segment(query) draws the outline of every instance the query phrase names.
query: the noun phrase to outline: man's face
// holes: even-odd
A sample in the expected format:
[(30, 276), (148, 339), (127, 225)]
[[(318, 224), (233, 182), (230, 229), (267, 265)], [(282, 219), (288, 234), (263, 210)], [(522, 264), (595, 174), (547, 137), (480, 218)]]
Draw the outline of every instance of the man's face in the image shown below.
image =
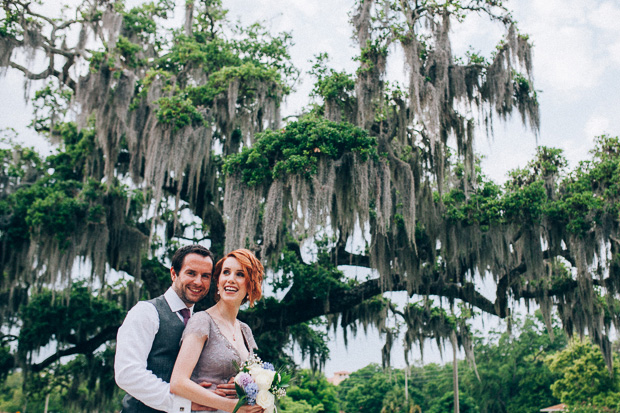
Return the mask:
[(205, 257), (195, 253), (191, 253), (185, 256), (180, 272), (177, 275), (173, 267), (171, 268), (172, 288), (186, 305), (190, 306), (196, 303), (206, 296), (209, 290), (212, 275), (213, 263), (210, 257)]

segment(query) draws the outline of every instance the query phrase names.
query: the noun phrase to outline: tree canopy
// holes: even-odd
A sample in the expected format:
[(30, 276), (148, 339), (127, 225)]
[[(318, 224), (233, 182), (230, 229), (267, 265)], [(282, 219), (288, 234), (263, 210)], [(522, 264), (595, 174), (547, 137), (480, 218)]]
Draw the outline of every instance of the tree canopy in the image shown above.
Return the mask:
[[(329, 69), (327, 55), (318, 56), (311, 74), (315, 79), (311, 106), (285, 122), (280, 115), (281, 103), (294, 87), (298, 72), (289, 56), (290, 33), (271, 34), (259, 23), (245, 27), (229, 23), (221, 0), (186, 1), (182, 25), (173, 27), (173, 0), (156, 0), (130, 8), (122, 1), (85, 1), (55, 17), (42, 13), (37, 2), (3, 0), (0, 33), (0, 68), (20, 71), (27, 81), (42, 87), (35, 93), (32, 128), (58, 145), (55, 153), (45, 158), (28, 148), (7, 141), (0, 153), (0, 250), (2, 326), (20, 328), (17, 363), (1, 363), (6, 370), (18, 365), (35, 374), (58, 365), (64, 355), (84, 354), (90, 376), (104, 385), (104, 369), (95, 368), (94, 350), (112, 342), (123, 313), (139, 299), (158, 296), (170, 284), (166, 266), (171, 252), (184, 242), (205, 242), (217, 255), (242, 246), (254, 250), (268, 268), (269, 296), (239, 316), (253, 328), (264, 358), (285, 360), (293, 343), (318, 366), (327, 358), (326, 328), (342, 328), (346, 333), (373, 323), (384, 336), (386, 360), (396, 337), (403, 333), (406, 350), (432, 336), (440, 343), (452, 339), (470, 355), (473, 347), (467, 319), (479, 311), (506, 319), (518, 301), (539, 305), (551, 332), (551, 309), (556, 308), (567, 333), (590, 334), (611, 366), (610, 326), (617, 324), (616, 297), (619, 286), (618, 184), (620, 141), (607, 135), (599, 138), (590, 160), (569, 171), (560, 150), (542, 147), (527, 167), (513, 171), (505, 185), (495, 184), (480, 171), (472, 143), (479, 133), (492, 134), (494, 122), (518, 113), (523, 123), (536, 130), (539, 124), (537, 96), (533, 81), (530, 39), (521, 33), (503, 2), (484, 0), (412, 1), (358, 0), (350, 18), (360, 50), (355, 74)], [(455, 57), (450, 44), (450, 27), (476, 14), (506, 29), (490, 57), (475, 53)], [(403, 84), (386, 82), (385, 68), (395, 49), (401, 49), (409, 79)], [(87, 287), (92, 309), (76, 315), (77, 325), (69, 328), (51, 314), (67, 314)], [(414, 302), (401, 309), (382, 296), (386, 291), (406, 291)], [(360, 280), (342, 272), (345, 265), (371, 269), (370, 276)], [(58, 350), (44, 361), (34, 362), (33, 355), (51, 341)], [(480, 291), (478, 281), (491, 279), (495, 292)], [(2, 333), (3, 353), (17, 336)]]

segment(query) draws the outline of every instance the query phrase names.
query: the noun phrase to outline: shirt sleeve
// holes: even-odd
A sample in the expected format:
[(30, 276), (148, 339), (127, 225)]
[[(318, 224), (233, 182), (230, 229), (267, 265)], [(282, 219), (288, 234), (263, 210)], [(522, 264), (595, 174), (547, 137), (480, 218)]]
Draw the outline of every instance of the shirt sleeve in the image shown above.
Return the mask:
[(155, 306), (146, 302), (138, 302), (128, 313), (117, 334), (116, 354), (114, 366), (116, 383), (122, 389), (146, 405), (156, 410), (173, 411), (173, 396), (170, 392), (170, 385), (153, 374), (147, 367), (147, 359), (152, 347), (155, 336), (159, 328), (159, 318)]

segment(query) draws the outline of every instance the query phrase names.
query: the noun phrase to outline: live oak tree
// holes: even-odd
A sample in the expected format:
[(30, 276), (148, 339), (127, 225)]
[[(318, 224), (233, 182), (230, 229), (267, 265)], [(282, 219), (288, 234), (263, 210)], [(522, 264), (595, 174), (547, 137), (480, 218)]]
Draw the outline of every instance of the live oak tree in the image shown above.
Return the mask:
[[(590, 334), (611, 365), (608, 329), (617, 322), (618, 256), (618, 139), (600, 136), (591, 159), (569, 172), (560, 151), (543, 147), (525, 169), (513, 171), (504, 187), (491, 182), (479, 169), (472, 143), (481, 130), (491, 136), (494, 122), (518, 113), (524, 123), (536, 131), (539, 125), (537, 97), (532, 78), (531, 42), (519, 32), (505, 4), (494, 0), (359, 0), (350, 17), (360, 50), (355, 74), (329, 69), (325, 55), (318, 56), (311, 73), (315, 80), (312, 105), (302, 114), (283, 122), (279, 109), (299, 75), (289, 56), (290, 33), (270, 34), (260, 23), (246, 27), (230, 24), (220, 0), (186, 1), (181, 27), (172, 27), (173, 0), (154, 1), (129, 8), (122, 1), (88, 0), (49, 16), (37, 2), (4, 0), (0, 32), (0, 68), (21, 72), (27, 84), (43, 85), (35, 94), (33, 129), (57, 144), (56, 152), (44, 159), (30, 148), (6, 144), (0, 153), (1, 325), (19, 327), (16, 365), (9, 345), (18, 337), (3, 333), (0, 357), (4, 373), (18, 364), (33, 376), (63, 365), (63, 356), (82, 355), (85, 368), (65, 372), (71, 384), (86, 376), (93, 384), (85, 404), (109, 394), (109, 353), (92, 352), (112, 343), (125, 310), (139, 299), (157, 296), (170, 284), (166, 264), (171, 252), (184, 242), (206, 242), (218, 256), (234, 248), (249, 247), (267, 264), (270, 295), (239, 316), (252, 326), (265, 359), (278, 360), (294, 342), (317, 366), (326, 360), (325, 328), (342, 328), (345, 333), (373, 324), (384, 334), (386, 361), (394, 341), (402, 334), (407, 350), (429, 337), (463, 347), (470, 356), (472, 345), (466, 318), (480, 312), (506, 318), (519, 300), (538, 305), (549, 325), (555, 307), (568, 333)], [(475, 14), (506, 30), (490, 57), (471, 52), (462, 57), (452, 55), (449, 28)], [(386, 82), (386, 65), (395, 49), (401, 49), (408, 78), (404, 84)], [(382, 296), (386, 291), (406, 291), (415, 302), (400, 309)], [(342, 265), (371, 269), (370, 276), (362, 279), (344, 275)], [(45, 360), (34, 362), (33, 354), (50, 342), (58, 349)], [(493, 281), (495, 292), (484, 295), (476, 284), (483, 278)], [(126, 282), (113, 283), (112, 270), (124, 273)], [(90, 305), (77, 305), (87, 287)]]
[(571, 341), (567, 347), (562, 351), (547, 357), (546, 361), (551, 371), (559, 376), (551, 387), (554, 395), (576, 411), (581, 407), (585, 412), (592, 411), (617, 410), (620, 399), (620, 384), (618, 378), (617, 364), (611, 373), (605, 368), (605, 362), (600, 350), (586, 339), (582, 340), (577, 339)]

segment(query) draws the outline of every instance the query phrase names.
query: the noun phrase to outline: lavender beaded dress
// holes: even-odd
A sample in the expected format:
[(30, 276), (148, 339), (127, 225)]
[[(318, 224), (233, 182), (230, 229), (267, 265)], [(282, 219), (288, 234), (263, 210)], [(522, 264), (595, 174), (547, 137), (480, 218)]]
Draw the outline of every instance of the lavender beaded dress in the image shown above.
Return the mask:
[[(221, 332), (218, 326), (207, 311), (201, 311), (190, 318), (186, 327), (183, 333), (182, 340), (187, 336), (191, 334), (207, 337), (205, 344), (190, 379), (196, 383), (209, 382), (213, 383), (212, 388), (213, 390), (217, 384), (225, 383), (238, 372), (233, 365), (233, 359), (239, 366), (243, 361), (238, 352)], [(257, 347), (251, 330), (247, 324), (239, 321), (243, 338), (246, 346), (251, 354)], [(216, 411), (220, 413), (225, 413), (221, 410)]]

